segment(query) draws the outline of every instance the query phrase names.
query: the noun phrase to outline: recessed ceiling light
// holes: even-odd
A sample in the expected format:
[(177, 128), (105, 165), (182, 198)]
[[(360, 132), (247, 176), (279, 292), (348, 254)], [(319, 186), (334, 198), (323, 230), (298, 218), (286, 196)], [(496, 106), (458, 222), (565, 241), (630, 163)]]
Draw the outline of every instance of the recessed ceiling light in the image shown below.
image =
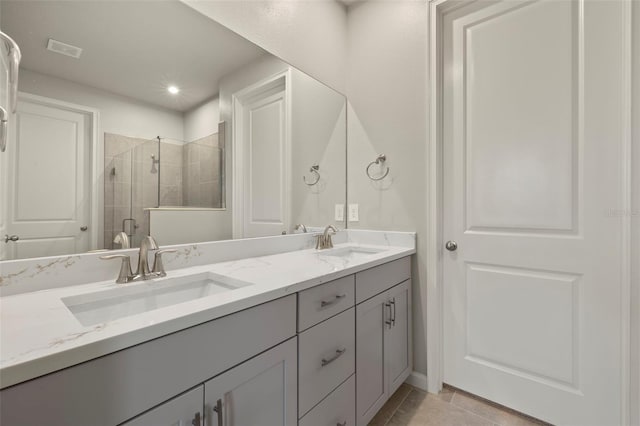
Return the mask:
[(168, 92), (175, 95), (176, 93), (177, 95), (180, 91), (181, 90), (177, 87), (172, 85), (167, 87)]

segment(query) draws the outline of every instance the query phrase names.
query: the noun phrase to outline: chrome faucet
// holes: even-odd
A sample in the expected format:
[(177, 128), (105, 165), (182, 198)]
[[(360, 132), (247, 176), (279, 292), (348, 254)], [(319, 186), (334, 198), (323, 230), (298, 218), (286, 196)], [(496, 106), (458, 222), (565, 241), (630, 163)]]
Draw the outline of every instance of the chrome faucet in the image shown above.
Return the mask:
[[(336, 235), (334, 234), (337, 233), (337, 229), (332, 225), (328, 225), (324, 230), (323, 234), (316, 235), (317, 240), (316, 241), (316, 249), (320, 250), (325, 249), (333, 248), (332, 235)], [(331, 230), (334, 233), (330, 233)]]
[[(104, 260), (121, 259), (122, 263), (116, 283), (126, 283), (160, 277), (166, 276), (162, 259), (162, 254), (167, 253), (175, 252), (175, 249), (166, 249), (160, 250), (154, 238), (150, 236), (146, 236), (141, 242), (139, 252), (138, 266), (135, 275), (132, 271), (130, 257), (125, 254), (121, 254), (102, 256), (99, 258)], [(148, 259), (149, 250), (158, 250), (155, 254), (154, 262), (152, 270), (150, 271)]]
[(138, 264), (136, 272), (134, 276), (134, 280), (137, 278), (145, 280), (153, 277), (150, 275), (151, 271), (149, 267), (148, 258), (148, 254), (149, 250), (158, 250), (159, 248), (154, 238), (150, 236), (147, 236), (141, 241), (139, 251)]

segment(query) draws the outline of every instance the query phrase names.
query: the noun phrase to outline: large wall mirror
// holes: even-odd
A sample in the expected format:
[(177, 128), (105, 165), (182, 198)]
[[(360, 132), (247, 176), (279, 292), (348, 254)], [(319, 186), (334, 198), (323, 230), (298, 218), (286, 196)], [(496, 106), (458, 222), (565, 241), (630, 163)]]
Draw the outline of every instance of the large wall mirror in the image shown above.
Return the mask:
[(17, 116), (9, 130), (9, 147), (0, 157), (2, 170), (0, 234), (17, 238), (0, 241), (0, 259), (7, 260), (136, 247), (144, 236), (152, 234), (161, 245), (274, 235), (293, 232), (297, 224), (316, 227), (334, 223), (335, 205), (346, 203), (346, 102), (343, 95), (326, 86), (179, 1), (56, 1), (0, 0), (0, 26), (22, 49)]

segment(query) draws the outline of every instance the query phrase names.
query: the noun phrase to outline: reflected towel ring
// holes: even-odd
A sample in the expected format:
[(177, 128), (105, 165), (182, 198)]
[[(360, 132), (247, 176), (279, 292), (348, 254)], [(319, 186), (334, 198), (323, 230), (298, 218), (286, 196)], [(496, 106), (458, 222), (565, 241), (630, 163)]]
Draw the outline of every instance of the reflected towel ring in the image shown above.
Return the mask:
[(371, 180), (378, 181), (383, 179), (389, 174), (390, 168), (386, 166), (386, 170), (382, 176), (377, 177), (373, 177), (370, 173), (370, 168), (375, 164), (383, 164), (386, 160), (386, 155), (382, 154), (376, 158), (376, 160), (370, 163), (369, 164), (366, 169), (366, 174)]
[(313, 181), (309, 182), (307, 181), (306, 176), (303, 176), (303, 179), (304, 183), (308, 186), (313, 186), (317, 184), (318, 183), (320, 179), (320, 175), (318, 171), (319, 170), (319, 166), (318, 164), (314, 164), (309, 170), (309, 172), (313, 173), (315, 175), (315, 179)]

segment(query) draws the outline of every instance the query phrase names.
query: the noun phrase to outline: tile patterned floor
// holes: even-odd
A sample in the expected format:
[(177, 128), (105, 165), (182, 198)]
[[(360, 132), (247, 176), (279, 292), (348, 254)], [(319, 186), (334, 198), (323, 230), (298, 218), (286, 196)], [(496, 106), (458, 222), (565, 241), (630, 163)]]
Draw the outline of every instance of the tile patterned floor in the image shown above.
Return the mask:
[(369, 426), (533, 426), (548, 425), (548, 424), (451, 387), (445, 387), (439, 395), (430, 394), (404, 383), (392, 396), (370, 423)]

